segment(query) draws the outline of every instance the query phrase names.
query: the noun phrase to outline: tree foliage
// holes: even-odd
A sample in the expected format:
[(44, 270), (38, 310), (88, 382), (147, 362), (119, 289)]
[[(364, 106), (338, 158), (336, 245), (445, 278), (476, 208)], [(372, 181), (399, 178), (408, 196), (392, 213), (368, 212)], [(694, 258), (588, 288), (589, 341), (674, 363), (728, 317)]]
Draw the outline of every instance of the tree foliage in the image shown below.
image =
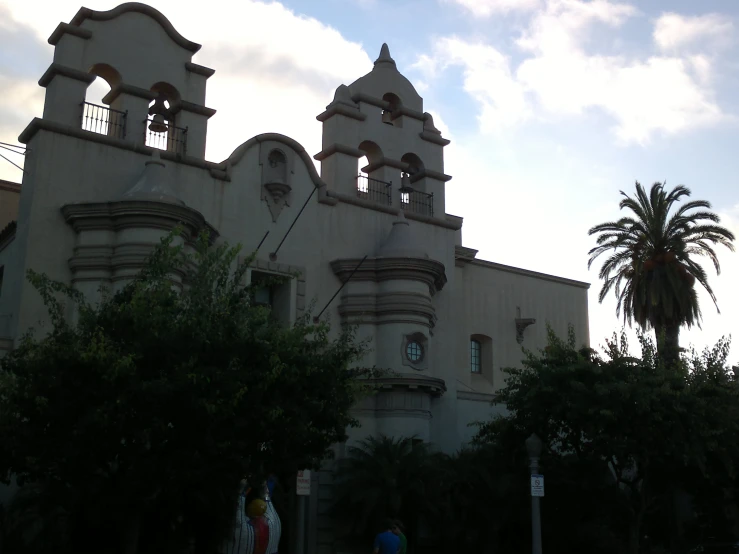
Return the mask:
[[(194, 249), (174, 245), (174, 234), (157, 247), (143, 271), (131, 283), (93, 305), (71, 288), (30, 271), (29, 277), (49, 309), (51, 329), (42, 339), (29, 332), (3, 360), (0, 375), (0, 474), (42, 487), (41, 504), (55, 509), (56, 519), (62, 519), (70, 540), (54, 546), (54, 552), (137, 552), (170, 552), (194, 540), (198, 552), (212, 552), (230, 527), (239, 480), (315, 466), (326, 456), (330, 445), (345, 440), (347, 427), (355, 424), (349, 410), (365, 391), (364, 379), (372, 370), (350, 369), (362, 356), (366, 346), (355, 342), (350, 328), (332, 334), (326, 323), (312, 324), (307, 317), (288, 327), (278, 323), (266, 308), (254, 304), (252, 287), (243, 285), (249, 259), (237, 265), (238, 249), (225, 245), (210, 247), (207, 235), (200, 236)], [(40, 529), (38, 552), (51, 544)], [(66, 316), (71, 305), (75, 322)]]
[[(724, 493), (736, 488), (735, 462), (739, 459), (739, 448), (732, 437), (739, 436), (739, 387), (736, 374), (725, 364), (730, 342), (723, 340), (713, 349), (693, 355), (678, 367), (663, 365), (650, 341), (641, 335), (642, 357), (630, 357), (624, 336), (609, 341), (602, 357), (590, 349), (576, 349), (573, 333), (565, 342), (550, 332), (548, 347), (540, 353), (528, 353), (521, 369), (508, 369), (507, 387), (501, 391), (497, 401), (507, 406), (508, 415), (483, 423), (476, 438), (477, 444), (521, 449), (526, 437), (535, 431), (547, 445), (541, 459), (547, 475), (548, 494), (544, 501), (545, 539), (556, 552), (565, 548), (562, 538), (546, 521), (569, 509), (570, 523), (561, 522), (568, 536), (601, 527), (598, 536), (614, 537), (597, 550), (635, 553), (647, 551), (644, 542), (679, 553), (691, 539), (686, 529), (708, 505), (725, 504)], [(687, 493), (694, 498), (690, 518), (677, 512)], [(695, 530), (693, 539), (701, 539), (701, 533)], [(522, 451), (519, 463), (523, 466), (525, 455)]]
[(706, 256), (720, 274), (720, 265), (714, 246), (721, 245), (733, 251), (734, 233), (719, 225), (720, 216), (710, 211), (711, 204), (703, 200), (688, 201), (679, 206), (681, 199), (690, 197), (691, 191), (682, 185), (667, 191), (662, 183), (655, 183), (648, 193), (642, 185), (636, 182), (636, 194), (633, 198), (622, 191), (621, 209), (629, 210), (633, 215), (597, 225), (589, 230), (590, 235), (598, 234), (597, 246), (590, 250), (589, 268), (600, 255), (609, 255), (602, 266), (598, 276), (604, 281), (598, 298), (601, 303), (612, 289), (618, 299), (617, 316), (622, 314), (626, 323), (636, 322), (642, 329), (655, 328), (661, 353), (676, 363), (678, 356), (678, 339), (680, 326), (700, 325), (701, 312), (695, 288), (696, 281), (708, 292), (718, 309), (717, 301), (705, 271), (696, 259)]

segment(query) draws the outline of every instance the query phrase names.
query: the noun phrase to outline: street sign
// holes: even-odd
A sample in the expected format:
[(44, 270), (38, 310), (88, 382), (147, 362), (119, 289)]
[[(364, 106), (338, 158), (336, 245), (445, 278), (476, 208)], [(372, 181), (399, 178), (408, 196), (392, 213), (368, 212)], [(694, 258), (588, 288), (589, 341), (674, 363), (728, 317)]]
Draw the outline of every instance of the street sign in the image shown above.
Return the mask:
[(544, 475), (531, 475), (531, 497), (544, 497)]
[(311, 474), (310, 470), (302, 470), (298, 471), (297, 478), (296, 494), (300, 496), (309, 496), (311, 491)]

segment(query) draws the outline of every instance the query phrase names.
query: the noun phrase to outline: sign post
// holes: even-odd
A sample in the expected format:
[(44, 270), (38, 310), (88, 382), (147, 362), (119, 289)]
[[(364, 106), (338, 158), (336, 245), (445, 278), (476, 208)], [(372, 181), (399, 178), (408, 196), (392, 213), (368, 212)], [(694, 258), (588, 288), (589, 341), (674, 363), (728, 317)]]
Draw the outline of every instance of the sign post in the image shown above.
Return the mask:
[(540, 504), (540, 500), (544, 495), (544, 478), (539, 472), (539, 460), (542, 448), (542, 442), (537, 435), (533, 434), (526, 440), (526, 446), (529, 457), (529, 466), (531, 478), (532, 523), (532, 554), (542, 554), (541, 521)]
[(297, 506), (298, 510), (296, 536), (296, 546), (295, 550), (296, 554), (302, 554), (305, 552), (306, 536), (306, 508), (307, 498), (311, 493), (311, 470), (299, 470), (297, 474), (296, 485)]
[(544, 497), (544, 476), (539, 474), (531, 474), (531, 497)]
[(311, 474), (310, 470), (301, 470), (297, 472), (296, 493), (299, 496), (310, 496), (311, 490)]

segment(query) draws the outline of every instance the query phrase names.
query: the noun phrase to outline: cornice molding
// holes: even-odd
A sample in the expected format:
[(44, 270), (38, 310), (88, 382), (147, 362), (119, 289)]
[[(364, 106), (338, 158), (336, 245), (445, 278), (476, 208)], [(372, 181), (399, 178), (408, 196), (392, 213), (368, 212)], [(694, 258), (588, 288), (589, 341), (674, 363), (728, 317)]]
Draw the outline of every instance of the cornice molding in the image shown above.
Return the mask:
[(435, 260), (419, 258), (372, 258), (367, 260), (357, 269), (361, 261), (360, 259), (342, 259), (331, 261), (331, 267), (333, 271), (341, 281), (345, 282), (355, 270), (352, 281), (367, 281), (378, 282), (390, 280), (411, 280), (426, 283), (432, 296), (443, 288), (447, 281), (444, 264)]
[(39, 86), (43, 87), (47, 87), (56, 76), (59, 75), (89, 84), (93, 82), (97, 76), (54, 62), (47, 69), (38, 82)]
[(158, 93), (132, 85), (124, 83), (118, 83), (104, 96), (102, 100), (104, 104), (110, 104), (118, 98), (122, 94), (126, 94), (132, 96), (141, 98), (150, 101), (156, 99)]
[(197, 64), (190, 62), (186, 62), (185, 67), (187, 71), (206, 77), (206, 79), (212, 76), (217, 70), (210, 68)]
[(205, 116), (208, 118), (212, 117), (216, 112), (216, 110), (205, 106), (182, 100), (174, 102), (170, 110), (173, 115), (181, 111), (185, 111), (199, 115)]
[(92, 38), (92, 33), (90, 30), (81, 28), (77, 26), (62, 22), (61, 21), (48, 39), (48, 43), (54, 46), (58, 43), (65, 34), (69, 34), (85, 40)]
[(470, 401), (492, 403), (496, 400), (497, 396), (496, 394), (478, 392), (476, 391), (472, 391), (458, 390), (456, 395), (457, 399), (462, 400), (466, 400)]
[(85, 203), (64, 205), (61, 209), (62, 214), (66, 222), (72, 226), (75, 231), (88, 230), (117, 230), (127, 228), (143, 227), (169, 230), (179, 224), (183, 224), (189, 227), (193, 235), (197, 235), (200, 231), (205, 229), (209, 231), (211, 243), (215, 242), (219, 235), (217, 230), (209, 224), (201, 213), (189, 207), (162, 202), (135, 200), (126, 200), (101, 203)]
[(21, 191), (21, 184), (1, 179), (0, 180), (0, 190), (3, 190), (11, 192), (20, 193)]
[(590, 283), (570, 279), (551, 275), (538, 272), (501, 264), (489, 261), (477, 259), (469, 260), (469, 265), (511, 273), (537, 279), (545, 280), (578, 288), (586, 289), (590, 289)]
[(387, 292), (376, 294), (366, 293), (358, 294), (348, 293), (343, 296), (338, 308), (339, 314), (346, 320), (356, 323), (360, 322), (365, 323), (380, 324), (404, 322), (420, 323), (429, 328), (433, 328), (436, 321), (436, 313), (429, 296), (412, 292)]
[(357, 109), (342, 103), (333, 103), (326, 107), (325, 111), (318, 115), (316, 119), (321, 122), (324, 122), (336, 115), (341, 115), (360, 121), (365, 121), (368, 115), (362, 112)]
[(447, 389), (445, 381), (439, 378), (422, 375), (414, 375), (398, 374), (398, 375), (379, 378), (371, 380), (380, 389), (395, 389), (399, 388), (424, 392), (436, 397), (441, 396), (445, 393)]
[(439, 172), (427, 169), (425, 168), (410, 176), (410, 182), (414, 183), (424, 178), (432, 179), (444, 182), (449, 182), (452, 178), (452, 176)]
[[(161, 158), (170, 162), (179, 163), (207, 170), (213, 178), (225, 181), (230, 181), (230, 176), (226, 171), (226, 162), (217, 163), (209, 162), (203, 159), (189, 156), (183, 156), (179, 153), (158, 149), (111, 136), (85, 130), (77, 126), (73, 126), (41, 118), (34, 118), (19, 136), (18, 141), (27, 145), (39, 131), (46, 131), (84, 140), (98, 143), (150, 156), (157, 151)], [(315, 174), (315, 166), (312, 170)]]
[(443, 147), (448, 145), (452, 142), (450, 140), (442, 138), (440, 134), (433, 133), (427, 130), (425, 130), (419, 133), (419, 137), (423, 140), (439, 145)]
[(367, 154), (362, 150), (337, 143), (334, 143), (324, 149), (320, 152), (314, 155), (313, 158), (318, 161), (322, 161), (332, 155), (338, 153), (345, 154), (359, 159)]

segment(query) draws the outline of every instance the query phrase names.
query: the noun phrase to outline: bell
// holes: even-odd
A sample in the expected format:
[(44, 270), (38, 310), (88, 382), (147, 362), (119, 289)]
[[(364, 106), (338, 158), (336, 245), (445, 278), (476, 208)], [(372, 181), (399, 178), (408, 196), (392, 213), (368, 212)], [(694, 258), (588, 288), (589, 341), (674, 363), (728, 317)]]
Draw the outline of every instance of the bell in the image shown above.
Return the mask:
[(403, 173), (401, 177), (401, 184), (400, 191), (404, 193), (407, 193), (413, 191), (413, 189), (410, 182), (410, 177), (407, 173)]
[(393, 125), (391, 112), (385, 109), (382, 113), (382, 122), (386, 124)]
[(168, 131), (168, 125), (165, 123), (164, 116), (160, 114), (154, 115), (150, 124), (149, 128), (152, 132), (159, 133), (164, 133)]

